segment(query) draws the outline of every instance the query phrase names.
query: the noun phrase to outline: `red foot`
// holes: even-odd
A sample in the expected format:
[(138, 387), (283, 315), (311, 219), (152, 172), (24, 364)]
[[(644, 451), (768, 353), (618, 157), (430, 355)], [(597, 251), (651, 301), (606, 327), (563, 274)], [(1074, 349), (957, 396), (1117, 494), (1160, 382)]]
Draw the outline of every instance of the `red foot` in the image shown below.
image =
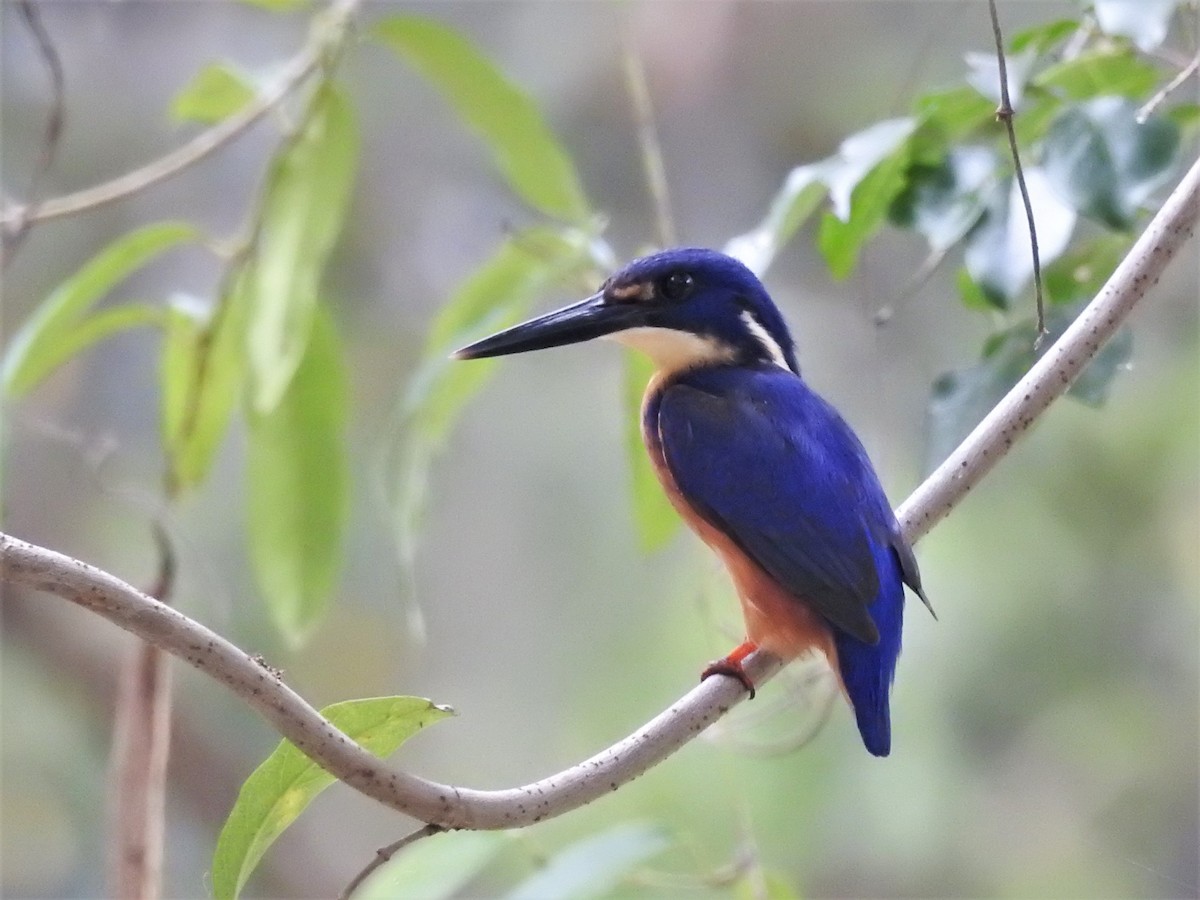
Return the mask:
[(726, 656), (709, 664), (700, 675), (702, 681), (713, 675), (725, 675), (737, 679), (746, 689), (749, 693), (749, 699), (754, 699), (756, 692), (754, 685), (743, 666), (743, 660), (758, 649), (757, 645), (750, 641), (745, 641)]

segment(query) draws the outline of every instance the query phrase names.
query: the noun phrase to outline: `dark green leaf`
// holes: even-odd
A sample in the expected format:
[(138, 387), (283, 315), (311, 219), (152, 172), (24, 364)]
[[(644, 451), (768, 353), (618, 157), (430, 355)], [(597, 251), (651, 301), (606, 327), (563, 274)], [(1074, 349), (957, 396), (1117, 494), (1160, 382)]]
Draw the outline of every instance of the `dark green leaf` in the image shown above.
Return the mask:
[(910, 167), (904, 188), (892, 203), (888, 216), (895, 225), (916, 230), (926, 238), (934, 252), (943, 251), (957, 243), (978, 220), (984, 209), (984, 187), (995, 179), (997, 164), (996, 154), (988, 148), (973, 146), (961, 146), (952, 150), (936, 165), (920, 164)]
[(1006, 309), (1006, 301), (1000, 301), (995, 296), (984, 291), (975, 281), (965, 266), (956, 272), (956, 286), (964, 306), (969, 309), (984, 311)]
[(1121, 98), (1105, 97), (1068, 108), (1055, 122), (1044, 141), (1043, 165), (1052, 185), (1082, 214), (1095, 218), (1116, 229), (1126, 229), (1132, 226), (1140, 206), (1171, 177), (1178, 159), (1180, 137), (1178, 127), (1166, 118), (1153, 117), (1138, 125), (1135, 105)]
[(862, 246), (882, 225), (892, 201), (904, 187), (909, 154), (907, 140), (916, 124), (914, 120), (903, 120), (904, 126), (897, 123), (888, 136), (889, 140), (880, 142), (876, 149), (890, 145), (891, 149), (871, 168), (866, 176), (855, 182), (852, 193), (848, 195), (848, 215), (844, 217), (839, 199), (846, 182), (844, 174), (853, 167), (847, 166), (832, 175), (829, 182), (833, 211), (824, 215), (818, 235), (818, 244), (832, 275), (839, 279), (847, 277), (854, 269)]
[(513, 838), (505, 832), (461, 831), (434, 836), (406, 849), (372, 875), (355, 895), (356, 900), (392, 900), (399, 897), (418, 898), (422, 900), (445, 900), (456, 895), (506, 847), (513, 845)]
[(1102, 49), (1089, 51), (1046, 68), (1032, 82), (1039, 87), (1053, 91), (1066, 100), (1089, 100), (1100, 96), (1116, 95), (1134, 98), (1142, 97), (1155, 87), (1159, 77), (1156, 68), (1127, 47), (1107, 47)]
[(602, 896), (614, 887), (636, 867), (665, 850), (672, 843), (660, 827), (642, 823), (626, 823), (571, 845), (553, 857), (547, 864), (508, 895), (508, 900), (582, 900)]
[[(982, 220), (966, 237), (964, 263), (971, 277), (993, 305), (1004, 308), (1020, 293), (1032, 277), (1033, 266), (1028, 224), (1023, 202), (1014, 179), (1009, 178), (995, 187), (987, 201), (987, 209)], [(1051, 188), (1044, 172), (1035, 167), (1024, 170), (1035, 221), (1041, 262), (1044, 266), (1065, 252), (1076, 222), (1075, 211), (1061, 201)]]
[(233, 67), (224, 63), (212, 63), (200, 70), (187, 85), (178, 92), (171, 102), (170, 115), (177, 121), (191, 121), (210, 124), (223, 120), (239, 110), (252, 100), (255, 95), (255, 88)]
[[(30, 390), (72, 354), (64, 352), (64, 347), (89, 308), (130, 275), (170, 248), (198, 238), (197, 229), (185, 223), (165, 222), (147, 226), (127, 234), (110, 244), (54, 290), (15, 335), (6, 351), (2, 371), (3, 390), (13, 397), (19, 397)], [(81, 343), (77, 335), (72, 353), (83, 349), (104, 334), (96, 334), (92, 339)]]
[(539, 227), (510, 237), (498, 251), (458, 289), (436, 319), (422, 360), (396, 415), (387, 475), (388, 493), (403, 563), (409, 566), (426, 503), (428, 470), (466, 403), (483, 387), (499, 361), (491, 359), (455, 361), (448, 358), (451, 351), (488, 332), (516, 323), (535, 298), (551, 288), (581, 274), (589, 265), (589, 243), (595, 238), (582, 232), (561, 233)]
[(443, 91), (461, 119), (480, 134), (491, 150), (499, 168), (510, 187), (528, 204), (546, 214), (570, 223), (581, 224), (589, 217), (588, 204), (571, 159), (547, 125), (533, 101), (489, 62), (471, 43), (446, 26), (432, 20), (412, 15), (397, 15), (376, 22), (369, 34), (383, 43)]
[(1079, 21), (1071, 19), (1053, 21), (1023, 30), (1012, 36), (1010, 43), (1010, 52), (1019, 53), (1031, 48), (1040, 54), (1053, 49), (1079, 29)]
[(224, 294), (211, 318), (196, 315), (193, 311), (181, 308), (171, 309), (161, 352), (160, 372), (163, 440), (168, 459), (168, 479), (172, 491), (194, 486), (205, 476), (225, 435), (243, 383), (245, 352), (244, 337), (250, 299), (244, 267), (227, 280)]
[(1129, 250), (1131, 239), (1127, 234), (1110, 232), (1081, 243), (1044, 270), (1044, 284), (1047, 300), (1056, 305), (1067, 305), (1092, 298), (1112, 274), (1117, 265)]
[(246, 334), (252, 409), (259, 414), (268, 413), (280, 402), (306, 350), (324, 268), (340, 232), (353, 187), (359, 144), (358, 131), (353, 108), (340, 90), (327, 82), (314, 95), (303, 130), (272, 162), (262, 209), (261, 226), (255, 253), (248, 267), (246, 288), (252, 293)]
[(651, 552), (663, 546), (677, 531), (681, 521), (664, 494), (642, 440), (640, 411), (645, 388), (654, 371), (652, 362), (640, 353), (631, 350), (626, 352), (624, 364), (624, 385), (626, 416), (626, 447), (632, 475), (631, 483), (634, 520), (643, 550)]
[[(212, 888), (214, 896), (223, 900), (237, 897), (262, 856), (279, 835), (291, 824), (317, 795), (335, 781), (334, 777), (317, 766), (286, 739), (246, 780), (220, 834), (214, 854), (212, 870)], [(382, 697), (336, 703), (322, 710), (322, 714), (342, 731), (370, 752), (382, 758), (388, 756), (411, 736), (428, 725), (453, 714), (452, 710), (418, 697)]]
[(349, 396), (343, 353), (331, 316), (319, 305), (307, 350), (283, 398), (268, 415), (252, 417), (247, 446), (248, 540), (254, 575), (276, 625), (293, 644), (300, 643), (323, 614), (340, 572), (349, 495), (349, 468), (345, 440)]
[(1144, 52), (1153, 50), (1163, 43), (1168, 33), (1170, 21), (1180, 0), (1095, 0), (1094, 9), (1099, 26), (1103, 32), (1110, 35), (1128, 37)]
[(729, 241), (724, 249), (726, 253), (738, 259), (759, 276), (764, 274), (779, 251), (795, 234), (816, 209), (828, 191), (823, 182), (826, 163), (815, 163), (794, 168), (789, 174), (778, 194), (773, 198), (766, 217), (756, 228)]

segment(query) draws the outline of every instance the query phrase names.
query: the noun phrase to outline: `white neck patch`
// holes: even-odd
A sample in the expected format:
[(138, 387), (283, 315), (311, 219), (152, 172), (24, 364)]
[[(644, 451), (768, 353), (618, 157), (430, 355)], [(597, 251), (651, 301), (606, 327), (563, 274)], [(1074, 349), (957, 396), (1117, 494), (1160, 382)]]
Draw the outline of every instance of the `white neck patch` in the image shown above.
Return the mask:
[(773, 363), (786, 370), (791, 371), (786, 355), (779, 344), (749, 310), (743, 310), (740, 317), (749, 331), (759, 343)]
[(661, 373), (672, 373), (701, 365), (731, 362), (736, 357), (733, 349), (717, 340), (671, 329), (654, 327), (636, 327), (612, 334), (612, 339), (638, 350), (648, 355)]

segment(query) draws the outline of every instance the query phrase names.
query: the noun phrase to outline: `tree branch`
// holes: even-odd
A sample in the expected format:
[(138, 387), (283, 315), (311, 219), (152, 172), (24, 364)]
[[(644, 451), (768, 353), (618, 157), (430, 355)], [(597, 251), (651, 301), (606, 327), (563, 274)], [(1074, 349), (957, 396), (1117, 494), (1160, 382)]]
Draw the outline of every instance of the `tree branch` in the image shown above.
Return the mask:
[(45, 201), (6, 206), (0, 219), (0, 229), (6, 235), (19, 233), (33, 223), (78, 214), (131, 196), (179, 173), (202, 160), (246, 131), (301, 85), (321, 64), (332, 33), (340, 33), (353, 14), (361, 0), (334, 0), (327, 13), (315, 21), (313, 31), (305, 47), (285, 65), (279, 78), (236, 113), (197, 135), (189, 142), (153, 162), (99, 185)]
[[(307, 755), (344, 782), (376, 800), (426, 822), (446, 828), (500, 829), (525, 826), (573, 810), (628, 782), (680, 748), (745, 697), (740, 683), (724, 678), (706, 680), (639, 730), (588, 760), (538, 782), (512, 789), (481, 791), (430, 782), (386, 765), (343, 735), (265, 667), (219, 635), (107, 573), (85, 563), (6, 535), (0, 535), (0, 578), (10, 584), (47, 591), (81, 605), (174, 655), (229, 687)], [(907, 536), (915, 541), (946, 515), (1067, 387), (1139, 302), (1192, 231), (1200, 214), (1200, 163), (1196, 161), (1099, 294), (1058, 341), (942, 465), (897, 511)], [(746, 660), (747, 673), (758, 684), (779, 671), (779, 661), (760, 651)]]

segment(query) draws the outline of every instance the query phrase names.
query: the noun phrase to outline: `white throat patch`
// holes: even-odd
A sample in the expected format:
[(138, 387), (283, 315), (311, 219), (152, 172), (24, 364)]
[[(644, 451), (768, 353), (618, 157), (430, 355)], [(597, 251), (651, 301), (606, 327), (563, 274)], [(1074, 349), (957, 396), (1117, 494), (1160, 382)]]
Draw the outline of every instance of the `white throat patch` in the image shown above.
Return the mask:
[(736, 357), (733, 349), (717, 340), (671, 329), (654, 327), (636, 327), (609, 336), (614, 340), (638, 350), (648, 355), (661, 373), (671, 373), (702, 365), (730, 362)]

